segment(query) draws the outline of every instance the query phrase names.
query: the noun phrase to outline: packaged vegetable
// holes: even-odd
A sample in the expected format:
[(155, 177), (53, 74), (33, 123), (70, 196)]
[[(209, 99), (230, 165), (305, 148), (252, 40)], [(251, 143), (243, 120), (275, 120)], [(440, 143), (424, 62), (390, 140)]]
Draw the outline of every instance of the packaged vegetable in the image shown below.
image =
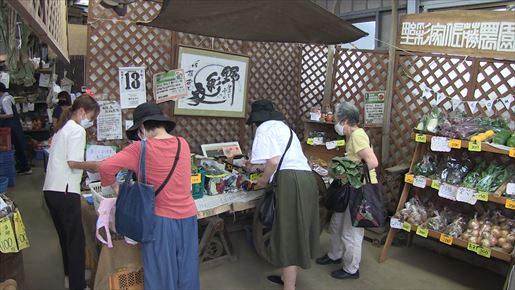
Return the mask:
[(432, 154), (427, 154), (423, 156), (423, 159), (414, 165), (413, 174), (428, 177), (434, 174), (437, 164), (437, 160), (436, 155)]
[(446, 227), (445, 228), (443, 232), (448, 235), (453, 236), (451, 237), (457, 238), (463, 233), (467, 225), (465, 217), (464, 217), (460, 215), (450, 224)]

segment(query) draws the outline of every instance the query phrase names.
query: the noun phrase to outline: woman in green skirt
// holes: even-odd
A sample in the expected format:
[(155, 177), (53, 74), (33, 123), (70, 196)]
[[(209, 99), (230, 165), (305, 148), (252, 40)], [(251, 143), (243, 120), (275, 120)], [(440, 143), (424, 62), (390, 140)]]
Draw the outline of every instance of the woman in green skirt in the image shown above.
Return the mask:
[[(248, 126), (254, 123), (257, 127), (252, 149), (251, 163), (265, 166), (263, 175), (258, 181), (258, 186), (266, 187), (277, 173), (276, 213), (271, 232), (271, 238), (268, 250), (272, 264), (282, 269), (282, 276), (267, 276), (268, 280), (274, 283), (283, 285), (285, 290), (295, 289), (297, 266), (307, 270), (311, 265), (311, 259), (315, 257), (319, 248), (318, 186), (307, 160), (302, 151), (300, 141), (293, 132), (284, 122), (285, 118), (282, 113), (275, 111), (272, 103), (267, 100), (260, 100), (252, 103), (252, 112), (247, 122)], [(279, 169), (278, 165), (284, 153), (284, 157)], [(287, 145), (292, 137), (290, 146)]]

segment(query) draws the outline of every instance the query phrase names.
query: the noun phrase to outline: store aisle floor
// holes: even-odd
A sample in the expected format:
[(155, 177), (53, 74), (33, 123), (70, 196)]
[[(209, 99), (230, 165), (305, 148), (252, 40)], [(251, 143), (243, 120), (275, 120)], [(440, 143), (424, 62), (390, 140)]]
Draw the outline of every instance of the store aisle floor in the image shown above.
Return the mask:
[[(299, 289), (494, 289), (502, 289), (504, 277), (460, 261), (440, 255), (426, 249), (415, 246), (408, 248), (392, 248), (389, 259), (381, 265), (377, 261), (380, 249), (365, 241), (359, 280), (343, 281), (332, 279), (329, 275), (335, 266), (320, 266), (313, 264), (312, 270), (300, 271), (297, 284)], [(25, 277), (25, 289), (62, 289), (63, 283), (62, 265), (57, 235), (49, 215), (42, 202), (43, 169), (34, 168), (34, 175), (18, 177), (15, 188), (10, 190), (9, 196), (13, 197), (20, 209), (26, 226), (31, 247), (24, 251)], [(255, 252), (245, 241), (243, 231), (231, 234), (238, 259), (237, 263), (229, 263), (210, 269), (201, 271), (201, 284), (203, 289), (281, 289), (265, 281), (266, 275), (275, 272), (273, 268), (258, 257)], [(322, 248), (327, 248), (329, 236), (325, 233), (322, 237)]]

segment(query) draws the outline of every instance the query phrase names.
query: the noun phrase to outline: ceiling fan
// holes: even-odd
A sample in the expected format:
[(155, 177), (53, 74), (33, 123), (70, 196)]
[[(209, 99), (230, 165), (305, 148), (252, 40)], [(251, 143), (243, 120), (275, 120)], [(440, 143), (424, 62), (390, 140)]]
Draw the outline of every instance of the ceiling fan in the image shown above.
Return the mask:
[(113, 9), (117, 15), (122, 16), (124, 16), (127, 12), (127, 6), (132, 3), (136, 1), (137, 0), (101, 0), (100, 3), (103, 7)]

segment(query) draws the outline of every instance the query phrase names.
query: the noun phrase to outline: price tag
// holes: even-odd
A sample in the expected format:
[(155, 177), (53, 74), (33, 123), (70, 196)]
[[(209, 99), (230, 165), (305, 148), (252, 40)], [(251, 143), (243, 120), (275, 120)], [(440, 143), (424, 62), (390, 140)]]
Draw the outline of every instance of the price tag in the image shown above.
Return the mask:
[(467, 246), (467, 250), (477, 253), (477, 252), (480, 247), (479, 245), (472, 243), (469, 242)]
[(422, 143), (426, 143), (427, 141), (427, 136), (424, 134), (416, 134), (415, 139), (416, 142)]
[(308, 145), (314, 145), (314, 139), (312, 138), (308, 138), (306, 142)]
[(408, 174), (407, 174), (405, 176), (405, 182), (408, 183), (413, 184), (414, 180), (414, 175)]
[(9, 217), (6, 217), (0, 220), (0, 252), (5, 253), (13, 253), (18, 252), (18, 250), (14, 233), (11, 222)]
[(399, 219), (395, 218), (391, 218), (390, 221), (390, 227), (396, 229), (402, 229), (403, 224)]
[(480, 191), (477, 194), (477, 200), (483, 201), (486, 202), (489, 200), (489, 194), (488, 192)]
[(487, 248), (479, 247), (477, 250), (477, 254), (486, 258), (490, 258), (491, 256), (491, 249)]
[(197, 175), (191, 176), (191, 183), (193, 184), (197, 184), (201, 183), (201, 174), (199, 174)]
[(345, 146), (345, 140), (336, 140), (336, 144), (338, 147)]
[(441, 184), (438, 194), (440, 197), (455, 201), (456, 200), (457, 188), (457, 187), (444, 183), (442, 184)]
[(324, 138), (322, 137), (316, 137), (314, 138), (313, 139), (314, 145), (325, 145), (324, 140)]
[(515, 210), (515, 201), (511, 200), (513, 199), (507, 198), (506, 200), (505, 207), (509, 209)]
[(509, 196), (514, 196), (515, 194), (515, 183), (508, 183), (506, 189), (506, 195)]
[(325, 145), (328, 150), (336, 149), (337, 147), (336, 141), (332, 141), (330, 142), (326, 142), (326, 144)]
[(440, 137), (436, 136), (431, 138), (431, 150), (435, 152), (450, 152), (451, 150), (451, 148), (449, 146), (449, 139), (445, 137)]
[(469, 142), (468, 145), (468, 150), (474, 152), (481, 152), (481, 142)]
[(509, 151), (509, 156), (511, 157), (515, 157), (515, 148), (511, 148)]
[(405, 232), (410, 232), (411, 230), (411, 225), (409, 223), (405, 222), (402, 224), (402, 230), (407, 231)]
[(15, 233), (17, 242), (18, 244), (18, 250), (22, 250), (29, 247), (30, 246), (26, 233), (25, 227), (21, 217), (21, 215), (17, 209), (14, 215)]
[(429, 231), (428, 229), (424, 229), (420, 227), (418, 227), (416, 233), (419, 236), (426, 238), (428, 237)]
[(413, 183), (414, 186), (420, 188), (425, 188), (426, 186), (426, 177), (422, 176), (415, 176)]
[(438, 190), (440, 189), (440, 182), (437, 180), (432, 180), (431, 184), (431, 188)]
[(252, 182), (255, 182), (256, 181), (261, 177), (262, 173), (251, 173), (249, 177)]
[(467, 203), (472, 205), (476, 204), (477, 200), (477, 193), (475, 190), (468, 188), (463, 187), (459, 187), (456, 196), (456, 200), (458, 201)]
[(449, 142), (449, 147), (452, 148), (457, 149), (461, 149), (462, 147), (462, 141), (458, 139), (451, 139)]
[(448, 245), (452, 245), (453, 243), (453, 237), (445, 234), (441, 234), (440, 237), (440, 242), (444, 243)]

